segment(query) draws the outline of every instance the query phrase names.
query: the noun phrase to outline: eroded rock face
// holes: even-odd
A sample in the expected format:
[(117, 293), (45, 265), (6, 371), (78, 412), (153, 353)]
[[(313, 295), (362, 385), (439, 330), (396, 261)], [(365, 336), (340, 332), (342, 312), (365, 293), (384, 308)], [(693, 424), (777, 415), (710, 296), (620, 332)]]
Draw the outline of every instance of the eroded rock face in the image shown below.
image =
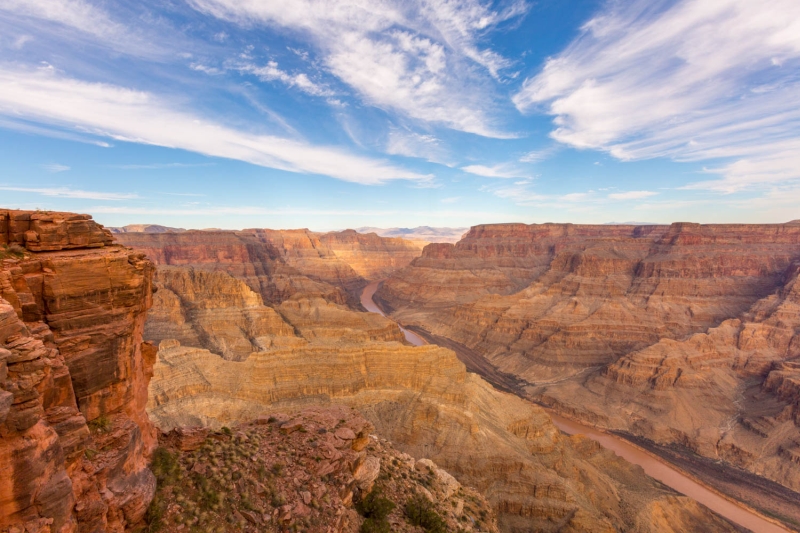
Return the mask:
[(334, 303), (345, 303), (350, 293), (350, 303), (354, 303), (353, 294), (372, 280), (383, 278), (390, 272), (407, 265), (420, 254), (421, 246), (417, 243), (397, 238), (383, 238), (373, 234), (363, 235), (351, 230), (321, 234), (305, 230), (281, 230), (253, 229), (240, 231), (193, 231), (171, 234), (126, 233), (117, 236), (122, 243), (142, 251), (158, 265), (188, 267), (203, 270), (223, 271), (243, 281), (267, 303), (278, 303), (296, 294), (322, 297)]
[(457, 245), (428, 245), (420, 258), (385, 282), (378, 294), (402, 323), (415, 324), (479, 351), (500, 369), (529, 381), (531, 394), (562, 411), (594, 424), (625, 431), (659, 442), (680, 444), (708, 457), (719, 458), (799, 490), (800, 478), (792, 462), (800, 434), (793, 414), (795, 406), (779, 383), (788, 372), (783, 362), (800, 357), (800, 342), (796, 334), (800, 313), (796, 281), (800, 250), (800, 228), (796, 225), (704, 225), (680, 223), (669, 226), (596, 226), (507, 224), (475, 227)]
[(35, 531), (121, 531), (141, 520), (155, 489), (155, 481), (146, 461), (155, 444), (155, 430), (146, 417), (147, 387), (156, 351), (141, 342), (146, 312), (151, 303), (152, 264), (142, 255), (114, 244), (106, 231), (86, 216), (60, 213), (0, 211), (0, 239), (12, 244), (24, 244), (27, 252), (12, 259), (0, 259), (0, 440), (0, 463), (10, 482), (0, 486), (0, 529), (15, 527)]

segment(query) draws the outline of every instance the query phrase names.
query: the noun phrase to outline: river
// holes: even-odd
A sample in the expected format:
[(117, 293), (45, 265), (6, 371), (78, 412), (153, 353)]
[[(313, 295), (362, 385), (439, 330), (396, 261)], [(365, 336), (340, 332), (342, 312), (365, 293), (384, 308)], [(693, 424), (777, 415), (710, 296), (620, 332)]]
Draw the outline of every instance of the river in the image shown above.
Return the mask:
[[(559, 429), (568, 435), (581, 434), (597, 442), (629, 462), (641, 466), (648, 475), (677, 491), (695, 500), (734, 523), (757, 533), (792, 533), (788, 529), (768, 520), (759, 514), (744, 506), (724, 497), (695, 480), (680, 469), (668, 463), (661, 458), (642, 449), (622, 438), (565, 418), (551, 411), (546, 409)], [(381, 281), (377, 281), (369, 284), (361, 293), (361, 303), (368, 311), (387, 316), (375, 303), (373, 299)], [(408, 341), (417, 347), (428, 343), (415, 333), (404, 328), (400, 327)]]

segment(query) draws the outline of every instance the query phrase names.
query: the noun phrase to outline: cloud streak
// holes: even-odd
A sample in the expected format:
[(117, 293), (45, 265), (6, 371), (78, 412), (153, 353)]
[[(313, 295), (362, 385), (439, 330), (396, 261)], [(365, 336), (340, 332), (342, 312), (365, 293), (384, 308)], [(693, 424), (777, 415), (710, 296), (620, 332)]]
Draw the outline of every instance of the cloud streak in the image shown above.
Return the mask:
[(311, 145), (301, 141), (237, 130), (184, 111), (174, 109), (168, 102), (152, 94), (113, 85), (87, 82), (62, 76), (49, 69), (9, 69), (0, 66), (0, 115), (62, 127), (78, 129), (83, 132), (123, 141), (182, 149), (212, 156), (239, 160), (258, 165), (292, 172), (324, 175), (346, 181), (364, 184), (378, 184), (393, 180), (428, 182), (432, 178), (393, 165), (385, 161), (355, 155), (337, 148)]
[(729, 193), (800, 178), (800, 81), (796, 73), (800, 58), (800, 4), (794, 0), (766, 0), (760, 3), (747, 0), (680, 0), (676, 2), (637, 0), (632, 2), (614, 3), (584, 26), (582, 34), (563, 52), (547, 61), (540, 73), (524, 82), (522, 89), (513, 97), (517, 108), (524, 112), (542, 111), (555, 116), (551, 138), (574, 147), (604, 150), (622, 161), (666, 156), (681, 161), (723, 160), (707, 170), (721, 176), (691, 185), (695, 188)]
[(512, 179), (529, 177), (526, 173), (508, 164), (498, 164), (493, 166), (477, 165), (470, 165), (461, 167), (461, 170), (473, 174), (485, 177), (493, 178)]
[(49, 197), (56, 197), (74, 199), (107, 200), (127, 200), (140, 198), (137, 194), (131, 193), (117, 193), (88, 191), (72, 189), (63, 187), (59, 188), (34, 188), (20, 187), (0, 186), (0, 190), (18, 192), (31, 193)]
[(496, 126), (491, 111), (496, 103), (486, 77), (476, 72), (475, 65), (481, 66), (490, 77), (497, 78), (512, 63), (495, 52), (480, 46), (481, 36), (494, 27), (525, 12), (526, 4), (520, 1), (501, 11), (493, 9), (486, 2), (479, 0), (450, 1), (444, 0), (423, 0), (405, 1), (393, 0), (320, 2), (313, 0), (282, 0), (267, 2), (243, 2), (236, 0), (190, 0), (190, 4), (200, 11), (216, 17), (249, 26), (254, 24), (289, 29), (308, 37), (321, 53), (323, 63), (327, 70), (351, 87), (368, 103), (380, 108), (393, 110), (420, 121), (438, 123), (453, 129), (490, 137), (510, 137)]

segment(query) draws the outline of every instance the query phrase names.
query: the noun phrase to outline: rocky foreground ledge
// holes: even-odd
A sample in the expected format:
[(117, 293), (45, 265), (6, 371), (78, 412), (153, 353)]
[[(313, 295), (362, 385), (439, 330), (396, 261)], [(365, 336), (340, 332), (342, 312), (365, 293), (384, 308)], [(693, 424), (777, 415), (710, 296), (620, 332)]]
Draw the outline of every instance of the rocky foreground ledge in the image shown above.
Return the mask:
[(201, 525), (204, 531), (225, 531), (394, 532), (498, 532), (494, 512), (483, 496), (461, 484), (430, 460), (418, 460), (397, 450), (387, 441), (372, 434), (373, 426), (352, 409), (338, 406), (308, 408), (291, 416), (277, 412), (263, 414), (251, 423), (215, 431), (200, 427), (176, 429), (161, 438), (163, 446), (154, 460), (154, 469), (159, 479), (159, 490), (149, 513), (151, 525), (166, 533), (186, 531)]

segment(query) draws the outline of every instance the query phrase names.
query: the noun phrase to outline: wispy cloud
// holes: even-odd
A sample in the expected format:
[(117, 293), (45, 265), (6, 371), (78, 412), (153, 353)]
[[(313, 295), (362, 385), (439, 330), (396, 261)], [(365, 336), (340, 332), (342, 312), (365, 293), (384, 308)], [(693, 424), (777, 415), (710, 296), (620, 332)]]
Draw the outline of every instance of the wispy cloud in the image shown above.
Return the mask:
[(800, 58), (800, 4), (795, 0), (719, 0), (712, 2), (701, 0), (637, 0), (630, 2), (609, 2), (607, 10), (585, 24), (582, 34), (565, 51), (549, 60), (539, 74), (527, 80), (513, 101), (521, 111), (541, 110), (555, 116), (553, 139), (576, 147), (605, 150), (622, 161), (666, 156), (681, 161), (730, 160), (708, 170), (723, 177), (694, 184), (693, 188), (732, 192), (800, 178), (800, 84), (796, 66)]
[(608, 198), (614, 200), (634, 200), (646, 198), (654, 196), (659, 193), (652, 191), (643, 191), (631, 191), (616, 193), (612, 193), (608, 195)]
[(51, 164), (46, 164), (42, 165), (42, 168), (48, 171), (53, 173), (57, 173), (66, 171), (70, 170), (71, 167), (65, 165), (53, 163)]
[(545, 148), (528, 152), (520, 157), (518, 161), (525, 163), (538, 163), (546, 160), (556, 154), (561, 149), (559, 145), (554, 144)]
[(140, 198), (137, 194), (131, 193), (117, 193), (77, 190), (63, 187), (57, 188), (36, 188), (20, 187), (0, 186), (0, 190), (38, 194), (43, 196), (76, 199), (105, 200), (127, 200)]
[[(40, 20), (48, 23), (61, 25), (89, 36), (109, 47), (121, 52), (151, 54), (155, 52), (156, 48), (154, 44), (133, 33), (123, 24), (117, 21), (107, 12), (93, 3), (82, 0), (3, 0), (0, 4), (0, 11), (14, 16)], [(20, 47), (28, 41), (17, 41)]]
[(429, 161), (447, 165), (447, 153), (440, 140), (435, 136), (431, 134), (422, 134), (403, 128), (392, 128), (389, 132), (385, 149), (386, 153), (424, 159)]
[(463, 198), (461, 196), (457, 196), (453, 197), (443, 198), (440, 203), (447, 204), (453, 204), (458, 202)]
[(477, 0), (454, 2), (444, 0), (414, 1), (382, 0), (366, 3), (354, 0), (344, 0), (333, 4), (311, 0), (267, 2), (241, 2), (237, 0), (190, 0), (190, 4), (202, 12), (247, 25), (258, 24), (290, 29), (308, 36), (321, 53), (324, 67), (355, 90), (367, 102), (378, 107), (397, 111), (417, 120), (438, 123), (454, 129), (491, 137), (509, 137), (497, 127), (490, 111), (496, 103), (485, 77), (473, 68), (477, 63), (491, 76), (496, 77), (512, 63), (494, 51), (481, 47), (480, 42), (485, 33), (499, 24), (526, 12), (526, 3), (519, 1), (502, 11), (494, 10), (487, 1)]
[(461, 167), (461, 170), (473, 174), (485, 177), (510, 179), (521, 178), (528, 178), (529, 176), (523, 171), (514, 167), (515, 166), (504, 163), (492, 166), (478, 165), (470, 165)]
[(314, 96), (331, 97), (335, 95), (334, 91), (319, 84), (314, 82), (304, 73), (291, 74), (281, 69), (276, 61), (269, 61), (265, 66), (258, 66), (254, 64), (246, 64), (235, 67), (239, 72), (252, 74), (264, 81), (278, 81), (291, 88), (296, 88), (306, 93)]
[(301, 141), (243, 131), (203, 119), (189, 112), (174, 109), (167, 101), (152, 94), (107, 84), (91, 83), (58, 75), (49, 69), (5, 69), (0, 66), (0, 114), (63, 127), (78, 127), (83, 131), (116, 140), (184, 149), (206, 155), (239, 160), (266, 167), (301, 173), (313, 173), (364, 184), (377, 184), (392, 180), (430, 181), (431, 177), (401, 168), (384, 161), (355, 155), (337, 148), (311, 145)]

